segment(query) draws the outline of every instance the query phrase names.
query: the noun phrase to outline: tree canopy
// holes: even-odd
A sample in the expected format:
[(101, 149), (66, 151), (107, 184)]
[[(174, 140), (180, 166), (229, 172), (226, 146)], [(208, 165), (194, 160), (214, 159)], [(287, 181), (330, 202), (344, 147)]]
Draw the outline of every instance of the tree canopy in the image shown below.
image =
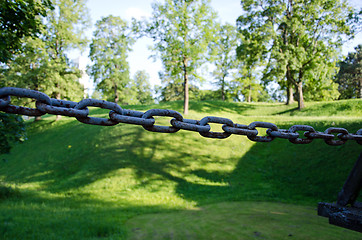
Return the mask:
[(231, 71), (238, 67), (238, 61), (236, 57), (236, 53), (237, 43), (239, 35), (236, 30), (234, 26), (229, 24), (225, 24), (218, 27), (218, 34), (216, 34), (210, 46), (212, 63), (215, 65), (215, 69), (213, 70), (212, 74), (216, 80), (215, 85), (218, 87), (221, 94), (221, 100), (225, 101), (227, 97), (227, 92), (229, 83), (226, 79), (231, 76)]
[(336, 82), (340, 85), (338, 89), (341, 94), (340, 99), (355, 98), (362, 98), (362, 46), (361, 44), (356, 47), (354, 52), (350, 52), (344, 60), (340, 62), (340, 69), (336, 78)]
[(131, 50), (130, 48), (134, 41), (132, 37), (127, 33), (129, 29), (126, 22), (119, 17), (116, 17), (111, 15), (96, 22), (96, 29), (93, 34), (93, 38), (90, 47), (90, 52), (89, 56), (93, 63), (90, 69), (90, 73), (93, 78), (95, 83), (97, 83), (97, 89), (100, 90), (107, 99), (112, 99), (115, 103), (121, 102), (125, 103), (126, 94), (120, 94), (125, 91), (126, 87), (130, 82), (129, 69), (129, 65), (127, 61), (128, 52)]
[(19, 0), (15, 1), (9, 0), (2, 0), (0, 3), (0, 62), (8, 62), (13, 56), (17, 52), (21, 49), (24, 37), (34, 37), (39, 34), (43, 27), (41, 17), (47, 16), (46, 15), (47, 10), (52, 8), (51, 0)]
[(165, 74), (173, 77), (176, 85), (183, 81), (184, 105), (184, 113), (188, 114), (189, 86), (190, 75), (193, 75), (195, 80), (198, 80), (196, 71), (201, 64), (206, 61), (207, 47), (213, 35), (213, 31), (214, 21), (216, 17), (216, 13), (210, 8), (210, 0), (196, 0), (192, 1), (176, 0), (166, 0), (163, 4), (156, 2), (152, 4), (153, 11), (151, 19), (143, 27), (142, 31), (154, 40), (154, 45), (152, 49), (156, 52), (156, 56), (160, 57), (164, 68)]
[[(348, 5), (346, 1), (334, 0), (263, 0), (261, 1), (251, 0), (240, 2), (245, 13), (238, 18), (237, 23), (239, 30), (247, 41), (249, 47), (241, 48), (239, 56), (242, 60), (244, 56), (256, 56), (268, 63), (264, 73), (264, 81), (271, 81), (276, 80), (282, 87), (288, 89), (291, 93), (294, 87), (297, 94), (298, 105), (300, 109), (304, 107), (303, 87), (306, 85), (311, 76), (318, 76), (320, 82), (325, 82), (324, 87), (334, 86), (329, 79), (330, 75), (325, 75), (321, 73), (328, 70), (337, 61), (337, 54), (343, 42), (344, 37), (352, 37), (356, 28), (353, 23), (357, 18), (357, 13)], [(333, 95), (332, 99), (339, 96)], [(290, 93), (288, 97), (293, 96)]]
[[(40, 17), (45, 15), (47, 9), (52, 7), (51, 2), (46, 0), (42, 1), (26, 0), (13, 1), (5, 0), (0, 2), (0, 63), (7, 63), (13, 59), (15, 54), (21, 50), (24, 37), (35, 37), (41, 30), (43, 26)], [(2, 113), (0, 113), (0, 154), (8, 153), (14, 143), (24, 141), (26, 138), (24, 121), (20, 116)], [(0, 86), (5, 86), (5, 78), (1, 70), (0, 79)]]

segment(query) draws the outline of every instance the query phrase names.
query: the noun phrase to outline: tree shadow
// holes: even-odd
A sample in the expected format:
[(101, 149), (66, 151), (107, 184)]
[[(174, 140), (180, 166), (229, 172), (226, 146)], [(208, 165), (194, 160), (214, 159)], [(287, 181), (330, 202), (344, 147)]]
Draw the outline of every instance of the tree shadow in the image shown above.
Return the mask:
[(104, 200), (95, 199), (89, 196), (70, 195), (54, 197), (44, 196), (35, 191), (29, 190), (24, 190), (19, 198), (11, 198), (5, 201), (0, 201), (0, 238), (4, 239), (102, 239), (125, 238), (127, 234), (127, 230), (124, 223), (129, 217), (141, 212), (146, 213), (165, 212), (165, 207), (154, 205), (139, 205), (130, 203), (126, 206), (117, 204), (116, 202), (108, 202)]
[(296, 108), (294, 108), (283, 111), (273, 114), (274, 115), (282, 115), (290, 113), (288, 114), (293, 115), (295, 115), (293, 114), (300, 110), (298, 108), (297, 106)]
[[(206, 165), (212, 163), (222, 164), (216, 151), (221, 147), (228, 146), (227, 150), (232, 150), (229, 140), (213, 140), (202, 138), (189, 138), (190, 132), (181, 132), (174, 134), (151, 133), (138, 126), (123, 126), (111, 127), (111, 132), (104, 127), (90, 126), (71, 121), (64, 121), (55, 128), (43, 126), (42, 133), (34, 134), (26, 147), (31, 148), (32, 156), (23, 155), (17, 156), (18, 162), (10, 161), (7, 172), (1, 171), (1, 177), (6, 181), (25, 184), (40, 183), (41, 191), (56, 193), (52, 198), (43, 196), (35, 190), (25, 190), (20, 192), (25, 197), (18, 200), (14, 199), (1, 203), (12, 207), (3, 207), (1, 221), (25, 225), (23, 234), (37, 236), (30, 224), (34, 215), (44, 222), (42, 230), (57, 228), (66, 229), (69, 224), (78, 224), (85, 237), (106, 237), (111, 238), (112, 234), (126, 235), (125, 228), (120, 227), (127, 219), (140, 213), (163, 212), (171, 210), (163, 205), (133, 204), (129, 202), (122, 204), (96, 199), (86, 193), (74, 191), (106, 178), (113, 172), (124, 169), (132, 169), (136, 182), (133, 189), (146, 187), (164, 182), (172, 183), (174, 192), (181, 198), (201, 205), (226, 201), (272, 201), (314, 205), (321, 201), (335, 201), (338, 193), (349, 173), (360, 152), (360, 147), (357, 143), (349, 141), (344, 145), (336, 147), (327, 145), (321, 140), (317, 140), (307, 145), (295, 145), (284, 139), (277, 139), (270, 143), (255, 143), (243, 154), (230, 155), (227, 161), (235, 162), (235, 167), (230, 170), (209, 170)], [(342, 127), (356, 131), (359, 124), (345, 123)], [(245, 145), (250, 142), (246, 137), (237, 136), (240, 145)], [(318, 132), (326, 127), (326, 123), (313, 124)], [(53, 139), (52, 143), (55, 147), (51, 149), (43, 149)], [(69, 231), (64, 231), (64, 239), (72, 235)], [(197, 162), (197, 169), (190, 167), (191, 162)], [(207, 149), (201, 153), (195, 151), (202, 148)], [(192, 151), (188, 150), (190, 145), (196, 146)], [(63, 236), (61, 231), (57, 231), (58, 236)], [(280, 128), (288, 128), (280, 124)], [(31, 209), (31, 205), (38, 206)], [(12, 229), (1, 230), (6, 232)]]
[[(122, 169), (132, 169), (140, 186), (146, 186), (156, 181), (169, 181), (176, 184), (176, 192), (182, 197), (202, 204), (215, 201), (226, 200), (242, 200), (307, 201), (334, 200), (343, 183), (359, 153), (358, 144), (351, 141), (344, 145), (337, 147), (328, 146), (321, 140), (316, 140), (308, 145), (293, 145), (288, 140), (277, 139), (270, 143), (255, 143), (244, 155), (240, 154), (230, 157), (229, 161), (237, 163), (233, 171), (213, 171), (202, 169), (202, 165), (221, 160), (212, 152), (216, 149), (209, 143), (216, 143), (202, 138), (189, 138), (185, 137), (191, 132), (182, 132), (164, 135), (145, 131), (142, 127), (126, 125), (115, 127), (110, 131), (98, 126), (87, 126), (71, 121), (58, 124), (56, 128), (42, 126), (47, 134), (36, 133), (28, 147), (33, 150), (27, 155), (17, 156), (17, 161), (2, 162), (3, 169), (12, 169), (13, 172), (2, 172), (2, 176), (5, 181), (20, 183), (40, 183), (43, 190), (51, 192), (61, 193), (84, 187), (106, 177), (112, 172)], [(209, 149), (206, 154), (188, 151), (188, 145)], [(52, 140), (55, 147), (48, 151), (42, 147)], [(200, 183), (190, 180), (187, 176), (193, 176), (207, 181)], [(195, 170), (189, 167), (190, 161), (197, 162), (199, 167)], [(325, 128), (324, 124), (316, 125), (316, 130)], [(214, 140), (223, 141), (226, 145), (228, 140)], [(70, 128), (72, 132), (67, 137)], [(335, 176), (330, 180), (329, 175)], [(187, 138), (189, 142), (182, 142)], [(20, 166), (27, 166), (23, 170)], [(333, 155), (335, 159), (328, 158)], [(352, 125), (345, 128), (351, 129)], [(245, 137), (242, 141), (248, 141)]]
[[(238, 160), (234, 170), (231, 172), (198, 170), (191, 173), (214, 183), (218, 183), (223, 186), (203, 185), (199, 185), (192, 183), (182, 184), (178, 185), (177, 191), (184, 197), (197, 201), (201, 204), (207, 203), (210, 199), (230, 201), (242, 201), (246, 200), (257, 201), (273, 201), (291, 203), (316, 205), (319, 201), (335, 202), (340, 191), (361, 151), (360, 145), (352, 140), (341, 146), (329, 146), (322, 140), (318, 139), (311, 143), (306, 145), (295, 145), (284, 139), (276, 139), (269, 143), (256, 143)], [(357, 131), (358, 124), (345, 123), (342, 127)], [(326, 123), (313, 124), (318, 132), (326, 128)], [(285, 128), (289, 127), (281, 124), (280, 128)]]

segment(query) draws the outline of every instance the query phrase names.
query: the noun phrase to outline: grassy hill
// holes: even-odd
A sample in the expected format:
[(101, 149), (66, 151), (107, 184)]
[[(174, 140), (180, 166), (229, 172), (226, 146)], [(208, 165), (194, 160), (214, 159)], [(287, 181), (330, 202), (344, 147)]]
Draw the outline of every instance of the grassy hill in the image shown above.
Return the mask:
[[(28, 141), (15, 147), (10, 154), (0, 156), (0, 181), (7, 187), (0, 190), (0, 239), (251, 239), (255, 238), (280, 239), (360, 239), (359, 233), (329, 225), (327, 219), (316, 216), (316, 206), (319, 201), (334, 202), (362, 148), (360, 144), (350, 141), (339, 147), (330, 146), (318, 139), (307, 145), (295, 145), (286, 140), (277, 139), (270, 143), (255, 143), (242, 136), (232, 136), (223, 140), (203, 138), (198, 133), (182, 131), (172, 134), (165, 134), (149, 132), (138, 126), (124, 124), (108, 127), (86, 125), (65, 117), (55, 122), (55, 116), (50, 116), (39, 122), (28, 124)], [(248, 124), (254, 121), (266, 121), (275, 123), (280, 128), (287, 128), (295, 124), (307, 124), (322, 132), (330, 126), (343, 127), (354, 133), (362, 127), (362, 100), (349, 100), (334, 102), (308, 103), (305, 110), (297, 111), (296, 106), (286, 106), (282, 104), (264, 104), (228, 103), (213, 101), (190, 103), (190, 113), (187, 118), (200, 119), (206, 116), (217, 116), (229, 118), (235, 123)], [(142, 106), (126, 106), (131, 109), (143, 111), (153, 108), (164, 108), (182, 111), (182, 102), (171, 102), (158, 105)], [(107, 110), (95, 109), (90, 112), (92, 116), (106, 116)], [(168, 125), (169, 118), (158, 118), (156, 123)], [(219, 130), (221, 125), (211, 124), (213, 132)]]

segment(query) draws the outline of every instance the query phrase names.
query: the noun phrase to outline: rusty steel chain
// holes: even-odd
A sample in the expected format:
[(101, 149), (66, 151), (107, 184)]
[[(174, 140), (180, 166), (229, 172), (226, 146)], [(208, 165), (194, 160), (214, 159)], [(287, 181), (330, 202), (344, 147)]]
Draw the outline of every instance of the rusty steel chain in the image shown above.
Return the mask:
[[(267, 122), (253, 122), (248, 125), (238, 124), (229, 119), (220, 117), (210, 116), (205, 117), (200, 120), (185, 119), (179, 112), (173, 110), (163, 109), (152, 109), (145, 112), (123, 109), (118, 104), (102, 100), (90, 99), (84, 99), (79, 102), (75, 102), (63, 100), (53, 99), (44, 93), (38, 91), (12, 87), (0, 88), (0, 110), (7, 113), (31, 116), (41, 116), (45, 114), (61, 115), (75, 118), (82, 123), (95, 125), (112, 126), (121, 123), (140, 125), (145, 129), (149, 131), (165, 133), (174, 133), (180, 130), (194, 131), (205, 137), (223, 139), (228, 137), (232, 134), (245, 136), (249, 139), (256, 142), (270, 142), (277, 138), (288, 139), (291, 143), (298, 144), (306, 144), (310, 143), (315, 139), (323, 139), (327, 144), (335, 146), (341, 145), (349, 140), (353, 140), (362, 145), (362, 129), (360, 129), (354, 134), (343, 128), (331, 127), (322, 132), (316, 131), (312, 126), (304, 125), (296, 125), (292, 126), (288, 129), (279, 129), (275, 124)], [(11, 105), (11, 96), (26, 98), (30, 98), (36, 100), (35, 108), (29, 108), (15, 105)], [(98, 118), (89, 116), (88, 106), (97, 107), (110, 110), (109, 114), (109, 118)], [(170, 126), (165, 126), (155, 125), (155, 121), (154, 116), (160, 116), (171, 117)], [(209, 123), (221, 124), (223, 132), (212, 132)], [(257, 128), (265, 128), (267, 136), (259, 136)], [(303, 131), (304, 138), (301, 139), (299, 131)]]

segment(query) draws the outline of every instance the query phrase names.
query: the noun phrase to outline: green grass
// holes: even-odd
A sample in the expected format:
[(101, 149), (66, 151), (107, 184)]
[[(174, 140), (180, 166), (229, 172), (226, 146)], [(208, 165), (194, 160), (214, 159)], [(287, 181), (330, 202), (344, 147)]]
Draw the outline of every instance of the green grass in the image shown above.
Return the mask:
[[(242, 136), (232, 136), (224, 140), (207, 139), (194, 132), (180, 131), (174, 134), (150, 133), (139, 126), (121, 124), (111, 127), (89, 126), (65, 117), (55, 123), (53, 116), (37, 123), (28, 123), (29, 140), (13, 149), (11, 154), (0, 156), (0, 180), (9, 190), (5, 198), (0, 198), (0, 239), (7, 239), (173, 239), (234, 239), (238, 235), (242, 239), (262, 238), (269, 239), (282, 239), (291, 234), (298, 239), (334, 239), (341, 239), (359, 239), (358, 233), (329, 225), (327, 219), (316, 216), (315, 206), (320, 201), (334, 202), (362, 147), (352, 140), (339, 147), (328, 146), (320, 139), (308, 145), (294, 145), (283, 139), (277, 139), (270, 143), (255, 143)], [(361, 128), (362, 112), (362, 101), (350, 101), (315, 103), (307, 103), (307, 109), (299, 112), (292, 106), (277, 104), (256, 104), (212, 102), (191, 102), (189, 118), (197, 120), (209, 115), (231, 118), (235, 123), (248, 124), (256, 120), (276, 123), (281, 128), (287, 128), (295, 124), (308, 124), (321, 131), (331, 126), (346, 127), (351, 133)], [(128, 106), (128, 108), (143, 111), (153, 108), (167, 108), (182, 111), (182, 102), (172, 102), (159, 105), (141, 106)], [(106, 110), (91, 110), (92, 116), (106, 116)], [(159, 118), (156, 123), (166, 125), (169, 118)], [(211, 125), (215, 132), (221, 125)], [(265, 219), (258, 224), (258, 219)]]
[[(321, 222), (319, 217), (315, 215), (315, 208), (285, 204), (265, 202), (229, 202), (225, 203), (218, 203), (195, 209), (170, 213), (141, 215), (130, 220), (127, 225), (131, 230), (129, 239), (222, 239), (226, 240), (243, 239), (247, 240), (250, 239), (298, 239), (302, 240), (315, 238), (314, 239), (338, 240), (343, 239), (348, 235), (347, 230), (343, 231), (336, 227), (331, 227), (326, 224)], [(357, 239), (358, 235), (353, 235)]]

